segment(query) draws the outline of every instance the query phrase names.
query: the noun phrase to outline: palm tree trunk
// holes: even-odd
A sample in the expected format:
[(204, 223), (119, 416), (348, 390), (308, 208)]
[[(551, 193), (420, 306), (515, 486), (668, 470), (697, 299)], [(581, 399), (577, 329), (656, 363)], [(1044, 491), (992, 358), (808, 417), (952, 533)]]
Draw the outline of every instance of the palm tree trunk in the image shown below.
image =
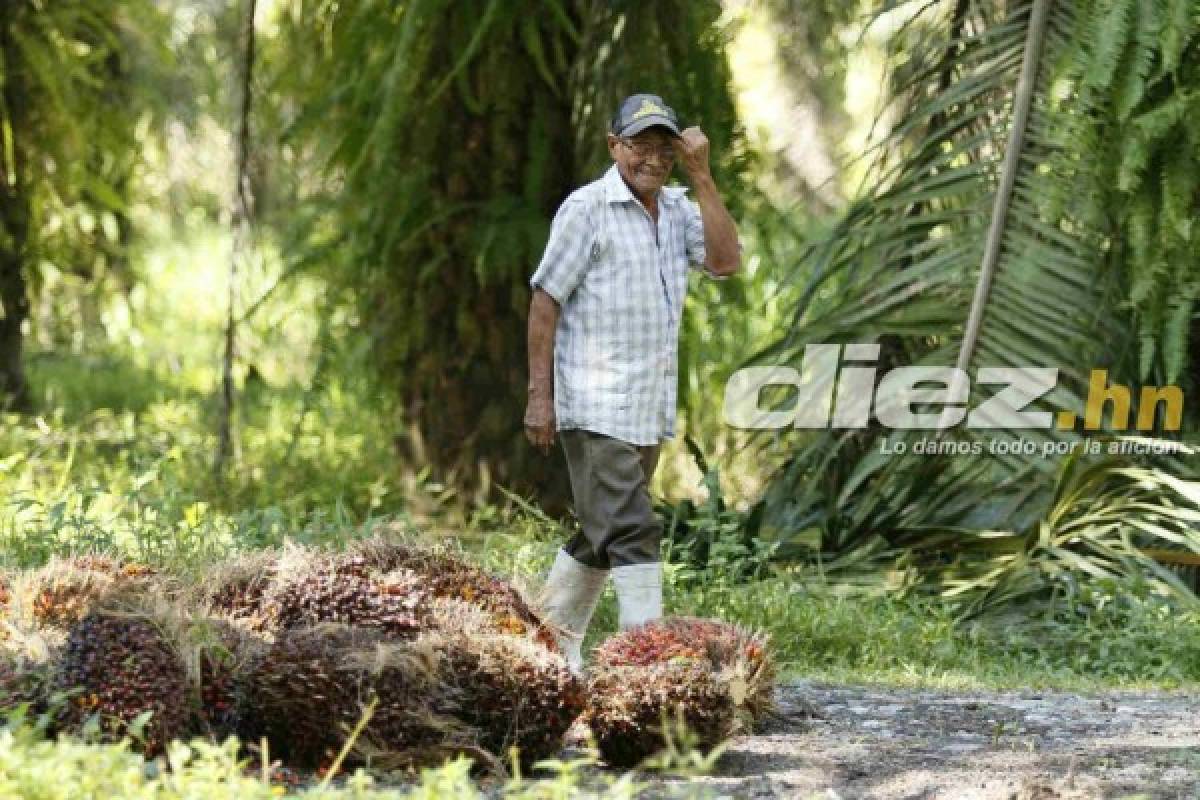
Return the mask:
[[(23, 341), (22, 326), (28, 315), (29, 306), (21, 256), (11, 245), (0, 251), (0, 306), (4, 307), (0, 321), (0, 408), (10, 408), (14, 410), (29, 410), (30, 398), (23, 368)], [(3, 213), (6, 238), (13, 238), (14, 218), (20, 215), (20, 199), (13, 199), (7, 190), (3, 195), (4, 209)]]
[(222, 376), (217, 436), (218, 440), (213, 469), (219, 479), (223, 474), (228, 461), (237, 451), (233, 419), (236, 399), (233, 371), (236, 352), (238, 263), (245, 258), (250, 247), (250, 224), (251, 204), (248, 171), (252, 90), (256, 40), (254, 24), (257, 0), (246, 0), (243, 30), (243, 52), (241, 78), (241, 96), (236, 138), (237, 156), (233, 210), (233, 242), (230, 260), (227, 312), (222, 363)]
[(26, 411), (31, 403), (23, 367), (23, 326), (29, 314), (29, 302), (25, 274), (25, 261), (28, 248), (30, 210), (30, 197), (25, 187), (22, 138), (25, 133), (19, 114), (27, 105), (21, 88), (20, 75), (12, 66), (17, 62), (14, 44), (9, 34), (10, 13), (6, 4), (0, 7), (0, 73), (3, 77), (4, 104), (10, 116), (7, 121), (13, 136), (10, 161), (0, 152), (0, 292), (0, 407)]

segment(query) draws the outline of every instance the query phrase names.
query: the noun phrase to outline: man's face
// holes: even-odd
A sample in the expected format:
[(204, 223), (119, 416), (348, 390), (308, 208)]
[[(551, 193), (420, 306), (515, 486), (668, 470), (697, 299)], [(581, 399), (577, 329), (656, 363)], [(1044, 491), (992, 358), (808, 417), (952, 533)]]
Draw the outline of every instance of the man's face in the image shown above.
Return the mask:
[(609, 150), (623, 178), (637, 193), (654, 195), (661, 189), (669, 176), (674, 161), (673, 138), (664, 128), (653, 127), (627, 138), (608, 134)]

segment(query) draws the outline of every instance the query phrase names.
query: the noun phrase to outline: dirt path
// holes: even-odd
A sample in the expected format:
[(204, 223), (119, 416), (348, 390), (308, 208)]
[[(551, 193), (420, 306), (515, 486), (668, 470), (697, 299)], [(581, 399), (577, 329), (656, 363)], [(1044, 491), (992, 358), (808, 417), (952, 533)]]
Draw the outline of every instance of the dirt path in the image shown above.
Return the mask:
[[(1200, 696), (1177, 693), (1123, 692), (1084, 696), (1057, 692), (945, 692), (801, 684), (782, 687), (779, 698), (784, 717), (761, 734), (734, 739), (713, 775), (688, 784), (691, 789), (700, 784), (714, 797), (757, 798), (913, 798), (1050, 800), (1054, 798), (1200, 798)], [(679, 782), (656, 780), (653, 795), (672, 796), (684, 787)]]

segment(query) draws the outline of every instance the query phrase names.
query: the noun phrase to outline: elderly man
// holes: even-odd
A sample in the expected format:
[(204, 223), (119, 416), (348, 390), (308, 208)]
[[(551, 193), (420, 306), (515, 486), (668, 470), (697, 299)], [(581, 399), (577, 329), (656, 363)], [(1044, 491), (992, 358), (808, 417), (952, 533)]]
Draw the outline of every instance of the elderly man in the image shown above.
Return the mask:
[[(531, 444), (548, 454), (557, 432), (564, 448), (580, 531), (557, 554), (542, 595), (542, 609), (563, 631), (559, 644), (574, 669), (581, 669), (581, 643), (610, 571), (616, 588), (621, 629), (661, 617), (660, 528), (648, 492), (662, 439), (674, 436), (678, 336), (689, 265), (720, 279), (738, 271), (741, 255), (735, 227), (709, 171), (709, 141), (697, 126), (680, 130), (675, 112), (656, 95), (636, 94), (621, 102), (606, 139), (614, 163), (601, 178), (571, 193), (556, 213), (544, 255), (531, 281), (533, 292), (528, 324), (529, 392), (525, 426)], [(664, 187), (676, 160), (683, 162), (696, 202), (685, 197), (686, 188)]]

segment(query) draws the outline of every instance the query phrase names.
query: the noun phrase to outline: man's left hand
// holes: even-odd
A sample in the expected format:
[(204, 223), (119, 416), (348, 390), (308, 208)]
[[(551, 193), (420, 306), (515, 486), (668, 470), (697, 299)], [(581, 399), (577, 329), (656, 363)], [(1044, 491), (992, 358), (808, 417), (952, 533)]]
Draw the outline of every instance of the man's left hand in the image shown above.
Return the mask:
[(689, 175), (694, 177), (709, 174), (709, 140), (700, 128), (695, 126), (684, 129), (681, 133), (680, 138), (671, 140), (677, 157)]

